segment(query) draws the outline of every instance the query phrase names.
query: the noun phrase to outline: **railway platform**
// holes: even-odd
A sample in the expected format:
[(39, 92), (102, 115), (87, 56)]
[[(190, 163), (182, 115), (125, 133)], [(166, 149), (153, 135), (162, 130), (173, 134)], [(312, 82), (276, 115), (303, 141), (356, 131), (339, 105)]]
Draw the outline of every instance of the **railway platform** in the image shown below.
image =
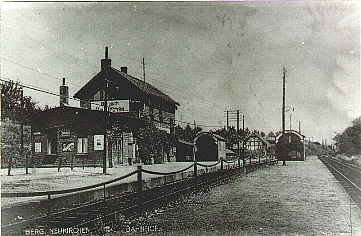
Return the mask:
[(162, 231), (192, 235), (203, 235), (207, 233), (211, 235), (322, 235), (348, 235), (352, 236), (361, 235), (361, 210), (347, 193), (341, 184), (322, 162), (316, 156), (311, 156), (304, 162), (287, 162), (287, 166), (281, 166), (281, 162), (277, 167), (262, 169), (239, 178), (228, 184), (219, 186), (212, 189), (207, 193), (188, 199), (176, 206), (164, 208), (161, 214), (156, 214), (137, 224), (155, 226)]
[[(63, 168), (58, 172), (57, 168), (36, 168), (36, 170), (29, 168), (31, 174), (25, 175), (25, 168), (20, 168), (12, 169), (12, 176), (7, 176), (7, 169), (1, 169), (0, 175), (1, 177), (1, 186), (2, 192), (25, 192), (48, 191), (64, 190), (66, 189), (83, 187), (89, 185), (105, 182), (132, 172), (138, 168), (135, 164), (131, 166), (116, 166), (112, 168), (107, 168), (107, 174), (103, 176), (101, 167), (88, 167), (84, 168), (78, 167), (71, 170), (69, 167)], [(170, 172), (182, 169), (192, 164), (191, 162), (168, 162), (168, 163), (148, 165), (143, 165), (144, 169), (152, 171), (165, 172)], [(23, 197), (1, 198), (1, 208), (9, 208), (33, 202), (37, 202), (48, 197), (45, 196), (39, 196), (35, 197)], [(128, 183), (136, 181), (136, 177), (135, 175), (118, 182), (119, 183)], [(152, 175), (144, 174), (144, 179), (146, 179), (157, 176)], [(213, 164), (216, 162), (207, 162), (207, 164)]]

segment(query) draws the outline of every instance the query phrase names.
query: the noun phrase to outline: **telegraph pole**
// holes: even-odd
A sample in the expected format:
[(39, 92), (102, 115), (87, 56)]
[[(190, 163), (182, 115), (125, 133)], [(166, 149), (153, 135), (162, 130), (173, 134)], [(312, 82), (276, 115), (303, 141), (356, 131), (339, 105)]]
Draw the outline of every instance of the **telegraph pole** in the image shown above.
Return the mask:
[[(107, 150), (107, 134), (108, 118), (108, 114), (107, 110), (108, 110), (107, 104), (108, 88), (108, 77), (107, 79), (108, 71), (108, 64), (105, 69), (104, 67), (105, 72), (104, 81), (104, 114), (105, 118), (104, 127), (104, 147), (103, 164), (103, 174), (106, 174), (107, 172), (106, 168)], [(108, 47), (106, 47), (105, 50), (105, 60), (108, 60)]]
[[(243, 168), (245, 165), (245, 149), (244, 151), (245, 147), (245, 143), (244, 140), (245, 142), (245, 136), (242, 143), (242, 154)], [(242, 116), (242, 125), (243, 135), (245, 135), (245, 122), (244, 113)]]
[(145, 60), (143, 56), (142, 60), (143, 72), (143, 76), (144, 84), (146, 80), (145, 77)]
[[(285, 85), (286, 73), (286, 69), (287, 68), (283, 67), (283, 95), (282, 99), (283, 97), (282, 104), (282, 135), (286, 134), (285, 133)], [(283, 161), (283, 165), (286, 165), (286, 161), (284, 159)]]
[(301, 121), (299, 119), (299, 132), (301, 135)]
[(239, 138), (239, 110), (237, 110), (237, 148), (238, 164), (240, 168), (240, 159), (239, 161), (240, 153)]
[(292, 130), (292, 115), (290, 112), (289, 121), (289, 129)]
[(226, 113), (227, 121), (227, 132), (229, 129), (229, 112), (227, 109)]
[(283, 92), (282, 113), (282, 134), (284, 134), (285, 130), (285, 82), (286, 70), (284, 66), (283, 69)]
[[(21, 86), (20, 96), (21, 94), (21, 99), (20, 103), (21, 107), (21, 112), (22, 118), (21, 116), (20, 139), (20, 154), (23, 159), (24, 155), (24, 121), (24, 100), (23, 93), (23, 89)], [(26, 174), (29, 174), (28, 169), (28, 157), (26, 154), (25, 158), (25, 162)]]

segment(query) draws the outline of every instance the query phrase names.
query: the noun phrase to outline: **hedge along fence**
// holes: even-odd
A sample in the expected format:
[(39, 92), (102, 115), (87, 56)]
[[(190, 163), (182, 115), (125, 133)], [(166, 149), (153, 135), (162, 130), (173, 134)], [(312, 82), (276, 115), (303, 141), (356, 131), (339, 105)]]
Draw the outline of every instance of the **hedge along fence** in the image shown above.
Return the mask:
[[(143, 177), (143, 173), (154, 175), (166, 176), (175, 175), (181, 173), (183, 179), (183, 173), (193, 167), (193, 178), (196, 179), (199, 171), (197, 169), (198, 166), (205, 168), (205, 172), (208, 173), (208, 168), (214, 168), (220, 166), (220, 170), (224, 170), (237, 167), (237, 161), (238, 163), (238, 168), (240, 168), (240, 159), (236, 159), (232, 161), (221, 160), (216, 163), (208, 165), (199, 163), (196, 161), (189, 166), (180, 170), (171, 172), (159, 172), (143, 169), (141, 165), (137, 166), (137, 170), (134, 171), (120, 177), (111, 180), (96, 184), (87, 186), (62, 190), (45, 191), (33, 192), (2, 192), (0, 196), (5, 198), (16, 197), (26, 197), (47, 196), (50, 201), (52, 196), (57, 195), (64, 194), (75, 193), (87, 190), (96, 189), (102, 187), (104, 190), (104, 194), (103, 198), (106, 199), (106, 189), (107, 185), (118, 182), (125, 179), (137, 174), (136, 188), (136, 192), (142, 192), (144, 188), (143, 187), (144, 181)], [(256, 164), (268, 163), (266, 159), (266, 161), (262, 163), (260, 162)], [(225, 163), (228, 166), (225, 169)]]

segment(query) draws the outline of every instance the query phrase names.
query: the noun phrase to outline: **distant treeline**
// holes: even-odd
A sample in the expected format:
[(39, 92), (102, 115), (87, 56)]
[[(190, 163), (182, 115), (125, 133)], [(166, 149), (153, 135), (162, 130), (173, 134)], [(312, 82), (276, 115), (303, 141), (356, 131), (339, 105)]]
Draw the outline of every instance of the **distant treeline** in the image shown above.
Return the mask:
[(346, 154), (353, 155), (357, 154), (361, 154), (361, 117), (360, 117), (352, 121), (352, 126), (346, 128), (341, 134), (337, 134), (333, 139), (335, 141), (339, 151)]

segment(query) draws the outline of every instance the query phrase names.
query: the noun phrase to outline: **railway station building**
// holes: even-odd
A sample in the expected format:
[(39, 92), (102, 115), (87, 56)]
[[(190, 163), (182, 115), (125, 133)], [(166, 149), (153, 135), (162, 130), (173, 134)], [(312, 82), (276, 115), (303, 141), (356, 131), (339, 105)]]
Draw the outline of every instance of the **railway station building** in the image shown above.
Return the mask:
[[(152, 85), (133, 76), (128, 73), (127, 67), (123, 67), (119, 70), (111, 66), (111, 61), (108, 57), (108, 50), (106, 47), (105, 59), (102, 59), (100, 71), (75, 93), (74, 98), (80, 99), (80, 107), (72, 107), (68, 105), (69, 96), (67, 87), (64, 78), (60, 90), (60, 106), (42, 112), (35, 117), (36, 125), (33, 129), (33, 161), (34, 165), (56, 164), (61, 160), (66, 164), (74, 163), (76, 165), (100, 165), (106, 152), (107, 162), (110, 166), (118, 164), (129, 165), (140, 162), (137, 152), (137, 141), (133, 134), (135, 130), (145, 126), (144, 117), (150, 118), (157, 128), (171, 133), (174, 125), (175, 115), (179, 103)], [(104, 150), (104, 140), (105, 126), (108, 131), (113, 124), (117, 124), (122, 130), (112, 135), (111, 139), (107, 138), (107, 150)], [(108, 117), (105, 116), (104, 107), (106, 99), (107, 103)], [(171, 151), (169, 155), (176, 156)]]

